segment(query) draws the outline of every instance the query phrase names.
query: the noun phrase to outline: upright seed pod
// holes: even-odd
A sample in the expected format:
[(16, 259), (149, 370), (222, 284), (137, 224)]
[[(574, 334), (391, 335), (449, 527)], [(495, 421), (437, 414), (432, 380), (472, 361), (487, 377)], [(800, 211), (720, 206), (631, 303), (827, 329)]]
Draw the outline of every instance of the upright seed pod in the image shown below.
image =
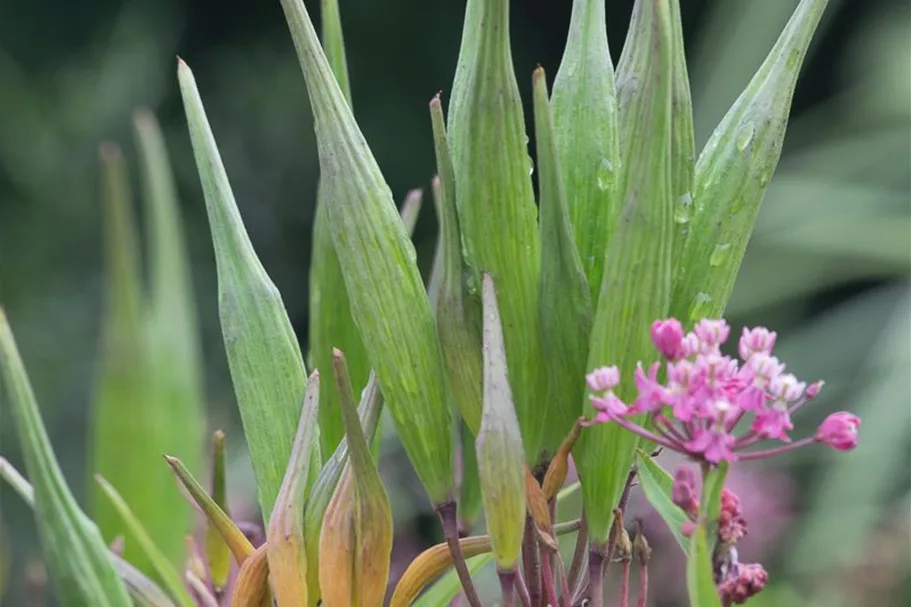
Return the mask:
[(322, 184), (326, 191), (328, 223), (350, 301), (352, 315), (380, 383), (385, 400), (409, 458), (434, 504), (445, 502), (454, 488), (454, 427), (448, 383), (433, 315), (416, 262), (415, 250), (403, 226), (388, 187), (329, 66), (302, 0), (281, 0), (305, 78), (315, 120)]
[[(608, 247), (603, 278), (590, 344), (588, 369), (615, 364), (624, 369), (634, 369), (638, 360), (648, 362), (654, 355), (649, 328), (653, 320), (667, 314), (670, 286), (670, 264), (673, 202), (670, 187), (672, 61), (671, 57), (672, 41), (669, 0), (636, 0), (633, 23), (617, 73), (618, 96), (621, 100), (622, 150), (625, 165), (622, 175), (623, 196), (620, 217)], [(602, 545), (607, 541), (611, 523), (611, 509), (619, 502), (634, 456), (638, 437), (615, 424), (599, 424), (583, 432), (576, 449), (590, 536), (594, 544)], [(632, 377), (623, 378), (618, 393), (628, 401), (636, 393)], [(586, 412), (591, 413), (591, 405), (585, 404)]]
[(694, 209), (688, 220), (690, 227), (680, 259), (675, 260), (671, 314), (688, 325), (700, 318), (720, 316), (726, 307), (767, 187), (779, 161), (797, 78), (805, 55), (828, 0), (802, 0), (769, 54), (749, 84), (716, 128), (699, 157), (695, 168)]
[(523, 110), (512, 63), (509, 35), (509, 0), (470, 0), (467, 5), (466, 29), (453, 90), (448, 132), (456, 180), (456, 199), (466, 261), (473, 272), (471, 289), (476, 293), (480, 290), (481, 273), (488, 273), (496, 280), (516, 407), (528, 463), (537, 464), (540, 458), (547, 403), (546, 399), (547, 379), (538, 323), (537, 296), (540, 255), (536, 211), (531, 179), (532, 163), (528, 154)]

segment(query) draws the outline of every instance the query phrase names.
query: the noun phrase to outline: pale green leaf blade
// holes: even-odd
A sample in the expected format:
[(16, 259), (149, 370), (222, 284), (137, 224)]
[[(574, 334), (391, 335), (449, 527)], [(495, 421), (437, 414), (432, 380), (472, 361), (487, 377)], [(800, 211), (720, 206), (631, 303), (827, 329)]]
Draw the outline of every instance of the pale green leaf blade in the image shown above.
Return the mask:
[(554, 133), (565, 186), (572, 231), (593, 299), (598, 297), (603, 276), (604, 256), (619, 210), (619, 179), (620, 165), (615, 76), (608, 43), (604, 0), (574, 0), (567, 44), (553, 84), (552, 100)]
[(129, 604), (129, 596), (115, 569), (113, 558), (98, 529), (80, 509), (66, 483), (56, 460), (10, 326), (3, 311), (0, 307), (0, 384), (4, 387), (13, 412), (13, 421), (19, 437), (27, 472), (34, 484), (33, 492), (38, 533), (44, 552), (44, 560), (52, 583), (60, 601), (65, 605), (92, 605), (100, 607), (122, 607)]
[(546, 361), (550, 381), (548, 415), (544, 433), (546, 445), (558, 444), (576, 422), (584, 393), (584, 383), (578, 379), (585, 376), (593, 312), (589, 286), (578, 251), (574, 242), (561, 166), (558, 161), (552, 114), (548, 97), (545, 72), (539, 67), (533, 74), (533, 94), (539, 175), (540, 205), (541, 271), (538, 293), (538, 305), (542, 344), (547, 354)]
[(132, 511), (130, 507), (116, 489), (100, 475), (96, 475), (96, 480), (120, 516), (123, 523), (136, 541), (139, 549), (143, 552), (153, 568), (156, 578), (163, 586), (174, 601), (185, 607), (195, 607), (195, 603), (191, 598), (177, 570), (157, 545), (155, 541)]
[(690, 607), (722, 607), (713, 576), (713, 569), (711, 559), (711, 553), (708, 545), (705, 526), (701, 524), (696, 526), (690, 541), (687, 562), (686, 576)]
[[(214, 590), (218, 593), (223, 591), (227, 583), (231, 565), (231, 556), (229, 548), (212, 522), (207, 520), (205, 536), (205, 554), (209, 569), (209, 574)], [(211, 496), (214, 502), (230, 517), (230, 511), (227, 499), (226, 474), (225, 433), (220, 430), (214, 433), (212, 443), (212, 489)]]
[(682, 531), (683, 524), (687, 522), (688, 518), (681, 508), (674, 504), (671, 497), (673, 479), (670, 474), (649, 456), (640, 449), (637, 454), (637, 462), (638, 476), (643, 493), (648, 501), (665, 523), (683, 550), (687, 551), (689, 547), (689, 541), (683, 536)]
[[(547, 379), (538, 323), (537, 295), (540, 255), (537, 214), (531, 178), (533, 166), (528, 154), (524, 115), (510, 49), (508, 0), (469, 0), (466, 11), (466, 33), (453, 86), (448, 133), (456, 180), (456, 200), (466, 261), (473, 273), (469, 289), (476, 296), (480, 289), (480, 273), (485, 272), (496, 277), (507, 352), (513, 385), (516, 411), (519, 419), (528, 463), (535, 465), (542, 459), (542, 451), (554, 451), (559, 444), (542, 445), (547, 403), (541, 396), (547, 389)], [(475, 19), (476, 32), (467, 31)]]
[(323, 187), (327, 188), (327, 210), (333, 241), (350, 300), (351, 310), (371, 363), (379, 379), (390, 412), (410, 461), (433, 502), (444, 502), (453, 489), (454, 430), (449, 391), (433, 315), (417, 265), (415, 251), (396, 210), (389, 188), (332, 74), (305, 7), (300, 0), (283, 0), (282, 4), (304, 74), (315, 119)]
[(191, 71), (181, 60), (178, 67), (178, 76), (195, 157), (205, 196), (218, 273), (219, 308), (223, 337), (232, 378), (257, 484), (257, 493), (264, 517), (268, 519), (278, 493), (289, 457), (306, 384), (306, 373), (297, 340), (278, 291), (255, 254), (241, 218)]
[[(658, 357), (650, 340), (650, 324), (667, 313), (670, 288), (670, 260), (672, 241), (672, 208), (670, 164), (671, 144), (671, 51), (673, 47), (668, 0), (637, 0), (634, 10), (633, 23), (617, 72), (617, 85), (621, 123), (621, 156), (623, 160), (621, 217), (607, 249), (604, 274), (591, 336), (588, 369), (615, 364), (623, 371), (618, 395), (628, 403), (636, 395), (633, 375), (638, 362), (647, 365)], [(635, 453), (638, 437), (613, 422), (585, 429), (577, 445), (575, 461), (579, 467), (591, 538), (598, 543), (606, 541), (612, 521), (611, 510), (619, 502)], [(591, 404), (585, 403), (585, 413), (591, 415)], [(645, 416), (639, 416), (634, 421), (642, 424)]]
[(689, 233), (679, 259), (675, 259), (671, 314), (688, 326), (700, 318), (717, 317), (723, 313), (727, 304), (769, 182), (777, 167), (787, 126), (796, 81), (808, 47), (829, 0), (801, 0), (777, 42), (746, 88), (717, 127), (700, 155), (695, 170), (692, 215), (688, 217)]
[(200, 470), (205, 440), (203, 373), (204, 364), (184, 228), (172, 172), (163, 136), (155, 117), (149, 111), (138, 111), (134, 117), (144, 186), (148, 266), (150, 279), (145, 324), (150, 376), (150, 406), (159, 422), (151, 427), (162, 428), (160, 436), (146, 429), (144, 440), (149, 471), (144, 480), (153, 479), (157, 497), (150, 503), (139, 503), (132, 495), (122, 494), (173, 566), (183, 566), (184, 538), (192, 527), (192, 513), (180, 497), (170, 490), (172, 479), (159, 460), (162, 453), (178, 453), (190, 470)]

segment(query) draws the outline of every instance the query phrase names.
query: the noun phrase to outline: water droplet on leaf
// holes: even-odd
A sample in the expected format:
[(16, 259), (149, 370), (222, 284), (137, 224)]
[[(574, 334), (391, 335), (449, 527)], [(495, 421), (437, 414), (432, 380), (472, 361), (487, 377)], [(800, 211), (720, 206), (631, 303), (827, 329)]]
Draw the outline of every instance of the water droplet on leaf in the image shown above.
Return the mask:
[(720, 266), (728, 256), (730, 251), (731, 245), (730, 243), (724, 243), (716, 246), (711, 255), (709, 262), (711, 266), (716, 267)]
[(676, 223), (683, 224), (688, 223), (691, 215), (693, 199), (691, 193), (688, 192), (681, 196), (679, 198), (675, 207), (674, 218)]
[(741, 152), (745, 152), (752, 142), (755, 130), (752, 124), (746, 124), (741, 129), (736, 141), (737, 149)]
[(599, 190), (604, 191), (612, 189), (614, 185), (614, 170), (613, 163), (607, 158), (602, 158), (597, 170), (596, 183)]

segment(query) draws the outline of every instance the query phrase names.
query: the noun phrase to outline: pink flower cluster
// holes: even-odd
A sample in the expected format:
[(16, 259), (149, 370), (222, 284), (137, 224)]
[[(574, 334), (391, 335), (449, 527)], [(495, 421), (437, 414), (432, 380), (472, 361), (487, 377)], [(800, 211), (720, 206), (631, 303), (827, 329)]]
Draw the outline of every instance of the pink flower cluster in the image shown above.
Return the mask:
[[(615, 366), (597, 368), (585, 377), (593, 393), (591, 399), (597, 414), (593, 423), (614, 422), (654, 442), (698, 460), (716, 464), (723, 460), (736, 461), (770, 456), (814, 442), (822, 443), (839, 450), (852, 450), (857, 444), (860, 419), (851, 413), (841, 412), (830, 415), (813, 436), (793, 442), (787, 433), (792, 430), (791, 415), (820, 392), (822, 381), (808, 385), (785, 371), (785, 365), (772, 354), (777, 334), (763, 327), (744, 329), (738, 344), (739, 359), (722, 354), (721, 347), (729, 338), (730, 328), (724, 320), (704, 319), (686, 334), (679, 320), (671, 319), (654, 321), (651, 330), (652, 342), (665, 360), (665, 381), (659, 381), (660, 362), (653, 363), (646, 373), (640, 362), (634, 377), (638, 395), (630, 405), (624, 402), (613, 392), (620, 382), (620, 370)], [(743, 451), (758, 442), (767, 439), (782, 441), (784, 446), (762, 451)], [(630, 418), (649, 413), (652, 429), (647, 429)], [(748, 428), (735, 436), (735, 432), (743, 419), (752, 419)]]

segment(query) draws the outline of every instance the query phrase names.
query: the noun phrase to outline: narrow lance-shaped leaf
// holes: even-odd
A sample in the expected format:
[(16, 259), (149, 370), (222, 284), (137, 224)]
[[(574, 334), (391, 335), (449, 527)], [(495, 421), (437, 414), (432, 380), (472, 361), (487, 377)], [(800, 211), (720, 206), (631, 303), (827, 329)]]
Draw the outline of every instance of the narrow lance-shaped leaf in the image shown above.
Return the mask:
[[(160, 462), (161, 453), (178, 453), (190, 470), (200, 471), (205, 442), (203, 371), (204, 366), (189, 261), (176, 190), (163, 136), (153, 115), (147, 111), (138, 111), (134, 117), (144, 190), (149, 278), (149, 294), (145, 322), (149, 369), (151, 374), (150, 397), (155, 416), (167, 422), (157, 425), (159, 431), (151, 433), (149, 427), (144, 428), (143, 443), (149, 472), (142, 471), (142, 482), (154, 499), (147, 503), (136, 503), (137, 497), (123, 494), (164, 553), (175, 566), (182, 564), (185, 534), (191, 531), (192, 514), (177, 494), (170, 490), (173, 482), (170, 473)], [(140, 472), (134, 468), (129, 472), (135, 476)]]
[(191, 598), (176, 568), (169, 562), (167, 557), (158, 546), (156, 542), (133, 513), (130, 507), (116, 489), (100, 475), (96, 475), (96, 479), (104, 492), (108, 497), (138, 545), (137, 547), (151, 564), (157, 580), (161, 582), (173, 600), (184, 607), (195, 607), (196, 603)]
[(248, 539), (224, 511), (219, 507), (177, 457), (165, 456), (166, 461), (175, 475), (202, 511), (211, 525), (216, 528), (230, 550), (235, 560), (239, 565), (252, 555), (255, 549)]
[(257, 257), (245, 229), (190, 69), (181, 60), (178, 74), (194, 152), (205, 196), (218, 273), (219, 309), (226, 353), (256, 480), (259, 500), (265, 518), (271, 513), (291, 451), (294, 433), (306, 384), (306, 375), (298, 343), (278, 291)]
[(116, 571), (113, 559), (98, 529), (79, 508), (64, 479), (55, 457), (11, 329), (2, 308), (0, 308), (0, 385), (4, 386), (12, 409), (14, 423), (20, 442), (27, 472), (34, 485), (33, 491), (38, 535), (44, 550), (43, 556), (50, 578), (59, 600), (65, 605), (95, 605), (101, 607), (121, 607), (129, 604), (129, 596)]
[(336, 378), (349, 447), (349, 460), (327, 508), (320, 537), (319, 573), (322, 604), (328, 607), (382, 607), (389, 570), (393, 536), (391, 508), (357, 415), (343, 356), (336, 350)]
[[(105, 246), (105, 306), (100, 344), (98, 375), (95, 381), (89, 446), (92, 454), (92, 469), (107, 478), (132, 502), (138, 503), (136, 515), (152, 532), (167, 538), (175, 535), (158, 508), (156, 500), (171, 487), (168, 473), (160, 464), (161, 444), (170, 426), (169, 419), (157, 410), (154, 402), (145, 331), (139, 248), (128, 178), (121, 151), (116, 145), (108, 143), (100, 148)], [(124, 531), (120, 517), (100, 488), (92, 481), (89, 486), (92, 516), (108, 543)], [(151, 572), (151, 565), (127, 533), (124, 555), (142, 571)], [(175, 513), (176, 521), (187, 520), (186, 508), (178, 501), (164, 498), (172, 507), (184, 510)], [(176, 532), (181, 541), (186, 529), (177, 527)]]
[(323, 186), (326, 190), (329, 223), (354, 318), (406, 452), (434, 504), (444, 502), (453, 489), (454, 432), (448, 385), (433, 316), (417, 265), (415, 251), (400, 220), (391, 193), (329, 67), (305, 7), (300, 0), (281, 1), (304, 74), (315, 119)]
[[(531, 181), (532, 163), (528, 155), (524, 116), (518, 86), (513, 68), (509, 36), (509, 0), (468, 0), (466, 21), (479, 14), (478, 30), (462, 48), (460, 63), (465, 60), (467, 65), (454, 83), (453, 100), (460, 99), (461, 108), (450, 113), (448, 133), (456, 179), (456, 199), (463, 245), (468, 265), (472, 268), (471, 289), (476, 293), (480, 287), (480, 273), (489, 273), (496, 279), (517, 416), (520, 422), (527, 461), (533, 466), (540, 460), (547, 405), (547, 379), (538, 323), (537, 295), (540, 258), (537, 213)], [(544, 445), (544, 450), (552, 449), (557, 445)]]
[[(211, 520), (206, 520), (205, 549), (211, 582), (216, 593), (222, 592), (227, 584), (230, 569), (231, 557), (230, 550)], [(227, 499), (226, 482), (226, 474), (225, 435), (223, 431), (219, 430), (213, 434), (212, 467), (212, 499), (229, 518), (230, 511)]]
[[(605, 365), (618, 365), (621, 370), (632, 370), (638, 362), (654, 358), (649, 329), (653, 320), (666, 315), (669, 297), (672, 208), (670, 189), (671, 46), (672, 41), (668, 0), (638, 0), (634, 8), (634, 21), (638, 30), (629, 32), (630, 39), (625, 48), (626, 59), (618, 70), (617, 85), (621, 99), (627, 99), (623, 117), (626, 155), (622, 184), (623, 201), (617, 226), (607, 250), (604, 275), (590, 342), (589, 369)], [(611, 525), (611, 510), (619, 501), (634, 457), (637, 437), (613, 422), (586, 429), (577, 444), (577, 457), (591, 539), (596, 544), (606, 543)], [(629, 403), (635, 394), (634, 378), (627, 376), (621, 382), (618, 394)]]
[(647, 454), (640, 449), (637, 454), (637, 473), (643, 493), (650, 504), (664, 521), (683, 550), (687, 551), (689, 547), (689, 542), (682, 534), (682, 526), (688, 521), (688, 517), (680, 507), (673, 503), (672, 494), (673, 478), (656, 462)]
[(308, 603), (308, 586), (306, 582), (307, 563), (304, 536), (304, 511), (311, 456), (316, 438), (316, 431), (319, 402), (320, 379), (318, 371), (314, 371), (310, 376), (290, 460), (283, 481), (267, 530), (267, 553), (271, 584), (277, 603), (305, 607)]
[[(308, 601), (311, 606), (315, 606), (320, 597), (319, 584), (319, 541), (325, 512), (348, 461), (348, 440), (345, 436), (320, 471), (308, 494), (304, 515), (304, 534), (308, 564), (307, 571)], [(382, 409), (382, 394), (375, 374), (372, 374), (363, 393), (358, 409), (359, 421), (366, 439), (375, 444), (375, 438)]]
[(550, 382), (545, 445), (558, 445), (576, 421), (584, 392), (584, 383), (578, 379), (585, 375), (593, 312), (588, 282), (573, 237), (573, 230), (568, 212), (562, 170), (559, 163), (544, 69), (538, 67), (533, 74), (533, 94), (539, 177), (540, 201), (541, 269), (538, 304), (542, 343), (547, 355), (546, 359)]
[[(174, 607), (174, 604), (162, 589), (118, 555), (110, 553), (117, 573), (125, 584), (130, 595), (138, 607)], [(0, 478), (7, 482), (27, 505), (33, 510), (35, 509), (34, 487), (7, 461), (0, 456)]]
[(695, 153), (695, 143), (693, 109), (684, 43), (681, 13), (680, 0), (669, 0), (673, 38), (672, 57), (672, 74), (671, 167), (671, 192), (674, 202), (674, 228), (672, 262), (681, 256), (689, 230), (689, 219), (692, 209), (693, 197), (692, 192), (694, 175)]
[(687, 558), (686, 576), (690, 607), (723, 607), (714, 581), (711, 557), (711, 552), (708, 545), (705, 523), (696, 526), (690, 539), (690, 545)]
[(802, 0), (772, 50), (749, 84), (716, 128), (696, 162), (694, 192), (694, 210), (689, 220), (690, 231), (680, 258), (675, 260), (671, 314), (689, 324), (701, 318), (720, 316), (726, 307), (767, 187), (779, 161), (796, 82), (806, 51), (829, 0)]
[(459, 489), (458, 512), (461, 531), (466, 532), (470, 531), (481, 514), (483, 505), (480, 488), (480, 483), (476, 450), (474, 445), (475, 435), (463, 424), (461, 431), (462, 448), (461, 453), (461, 476)]
[[(317, 369), (327, 372), (332, 368), (332, 348), (338, 348), (346, 353), (352, 381), (358, 390), (365, 386), (370, 368), (367, 354), (353, 318), (347, 290), (333, 243), (327, 212), (330, 202), (323, 182), (325, 177), (321, 175), (318, 185), (311, 256), (309, 333), (311, 362)], [(321, 25), (322, 45), (333, 74), (348, 105), (352, 108), (352, 101), (338, 0), (321, 0)], [(320, 440), (323, 457), (328, 458), (345, 435), (337, 393), (331, 380), (322, 383), (320, 398)]]
[(520, 428), (513, 405), (510, 377), (507, 369), (502, 322), (497, 303), (498, 299), (493, 279), (485, 273), (482, 286), (483, 316), (484, 390), (482, 423), (476, 441), (480, 485), (486, 520), (498, 569), (505, 572), (514, 570), (521, 549), (526, 511), (525, 466)]
[(481, 421), (481, 308), (479, 299), (468, 294), (466, 279), (469, 274), (462, 255), (462, 241), (456, 204), (456, 181), (445, 129), (444, 118), (440, 99), (437, 95), (430, 103), (430, 109), (438, 171), (439, 188), (434, 190), (437, 199), (440, 230), (440, 250), (439, 285), (437, 293), (436, 314), (437, 329), (452, 392), (457, 407), (472, 434), (477, 436)]
[(574, 0), (567, 44), (553, 85), (552, 100), (554, 134), (567, 197), (567, 203), (573, 234), (593, 300), (597, 300), (600, 292), (606, 248), (618, 216), (620, 199), (619, 182), (620, 165), (614, 68), (608, 46), (604, 0)]

